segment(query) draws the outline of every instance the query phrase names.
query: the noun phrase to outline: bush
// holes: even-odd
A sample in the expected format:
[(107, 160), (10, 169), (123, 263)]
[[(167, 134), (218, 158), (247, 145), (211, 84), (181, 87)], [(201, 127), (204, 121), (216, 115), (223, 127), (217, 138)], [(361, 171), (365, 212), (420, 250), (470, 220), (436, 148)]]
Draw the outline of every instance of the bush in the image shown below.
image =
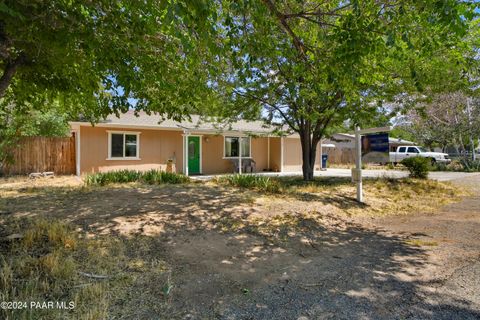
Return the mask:
[(392, 170), (396, 169), (395, 168), (395, 165), (393, 163), (389, 162), (388, 164), (387, 162), (387, 169)]
[(235, 174), (221, 177), (218, 181), (221, 182), (226, 183), (232, 186), (250, 189), (258, 190), (263, 192), (276, 193), (280, 192), (280, 182), (277, 180), (269, 177), (256, 175), (244, 174)]
[(444, 171), (467, 172), (480, 172), (480, 160), (475, 160), (462, 158), (460, 159), (454, 160), (450, 163), (449, 164), (441, 163), (437, 163), (433, 166), (432, 170), (435, 171)]
[(460, 162), (463, 168), (463, 171), (468, 172), (480, 172), (480, 160), (474, 160), (467, 158), (469, 159), (461, 159)]
[(103, 186), (107, 184), (117, 183), (142, 182), (150, 184), (157, 184), (168, 183), (175, 184), (188, 182), (189, 178), (185, 175), (174, 173), (170, 173), (154, 169), (144, 172), (129, 170), (123, 170), (91, 174), (86, 176), (85, 181), (86, 185), (98, 185)]
[(410, 174), (409, 174), (411, 178), (416, 178), (425, 179), (428, 177), (428, 173), (430, 168), (431, 160), (427, 158), (421, 157), (410, 157), (412, 158), (407, 158), (401, 161), (401, 162), (408, 170)]
[(150, 184), (160, 184), (165, 183), (176, 184), (189, 182), (190, 179), (187, 176), (180, 174), (168, 172), (156, 170), (150, 170), (145, 172), (141, 176), (141, 181)]

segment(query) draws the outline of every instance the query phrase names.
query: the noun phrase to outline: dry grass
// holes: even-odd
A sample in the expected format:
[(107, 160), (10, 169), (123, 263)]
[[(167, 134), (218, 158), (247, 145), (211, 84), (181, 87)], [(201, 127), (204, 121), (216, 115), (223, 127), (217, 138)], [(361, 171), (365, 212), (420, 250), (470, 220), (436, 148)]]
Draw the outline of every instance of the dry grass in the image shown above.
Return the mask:
[(32, 179), (25, 176), (12, 176), (14, 177), (0, 178), (0, 190), (15, 190), (23, 188), (33, 188), (31, 189), (50, 187), (74, 187), (81, 186), (83, 183), (79, 177), (73, 176), (67, 176), (45, 177), (38, 178)]
[[(362, 165), (362, 169), (367, 170), (406, 170), (406, 169), (403, 165), (399, 165), (393, 166), (393, 164), (388, 165), (372, 164), (368, 163)], [(328, 168), (345, 169), (350, 169), (355, 167), (355, 164), (328, 164)]]
[(428, 246), (438, 246), (438, 242), (434, 241), (430, 241), (418, 239), (410, 239), (412, 240), (407, 240), (404, 242), (408, 245), (417, 247)]
[[(9, 219), (3, 223), (0, 235), (0, 249), (2, 258), (0, 262), (0, 301), (20, 301), (33, 302), (56, 301), (73, 302), (75, 307), (71, 310), (27, 308), (20, 310), (0, 310), (0, 319), (106, 319), (119, 312), (135, 314), (138, 306), (150, 301), (140, 301), (136, 297), (139, 291), (147, 285), (161, 286), (168, 281), (169, 267), (160, 259), (149, 252), (154, 246), (149, 238), (139, 237), (131, 239), (122, 239), (109, 236), (97, 237), (89, 239), (81, 232), (66, 224), (55, 221), (40, 219)], [(17, 234), (22, 238), (9, 240), (5, 237)], [(165, 303), (156, 300), (157, 309), (165, 307)]]
[(364, 211), (357, 208), (348, 212), (354, 214), (383, 215), (404, 215), (420, 213), (432, 213), (441, 206), (460, 201), (461, 198), (470, 194), (468, 190), (459, 187), (447, 182), (441, 182), (432, 180), (412, 179), (406, 178), (404, 179), (387, 179), (367, 180), (364, 189), (368, 207)]
[[(295, 237), (310, 247), (318, 246), (312, 240), (315, 234), (324, 234), (327, 229), (342, 229), (352, 220), (348, 215), (371, 215), (414, 214), (434, 211), (440, 206), (458, 200), (468, 192), (450, 184), (427, 180), (397, 179), (365, 179), (364, 186), (366, 205), (359, 205), (355, 200), (355, 188), (348, 178), (319, 178), (307, 183), (298, 178), (278, 178), (281, 193), (272, 193), (218, 186), (214, 182), (164, 187), (133, 184), (102, 187), (86, 187), (74, 177), (59, 177), (52, 179), (32, 180), (21, 178), (0, 181), (0, 214), (5, 207), (8, 212), (32, 212), (36, 218), (14, 218), (15, 214), (3, 214), (0, 218), (9, 216), (0, 226), (0, 252), (3, 258), (0, 262), (0, 298), (4, 301), (75, 301), (75, 310), (51, 310), (29, 309), (17, 311), (0, 311), (0, 318), (21, 319), (35, 319), (39, 318), (60, 319), (150, 318), (160, 314), (168, 314), (170, 306), (169, 297), (178, 290), (170, 266), (165, 261), (160, 237), (145, 236), (147, 227), (156, 228), (158, 235), (179, 223), (177, 231), (181, 236), (187, 227), (208, 230), (216, 229), (226, 233), (248, 234), (261, 237), (276, 244), (285, 244)], [(122, 227), (131, 227), (137, 220), (146, 226), (143, 235), (121, 237), (113, 232), (104, 235), (90, 227), (88, 235), (77, 227), (88, 223), (91, 227), (118, 221)], [(88, 219), (74, 226), (62, 222), (88, 213)], [(83, 276), (80, 272), (108, 276), (108, 279), (95, 279)], [(412, 240), (411, 246), (432, 246), (436, 244)], [(39, 219), (46, 211), (55, 216), (56, 220)], [(5, 240), (4, 236), (21, 233), (22, 239)], [(79, 203), (85, 206), (82, 212)]]
[[(307, 182), (303, 181), (299, 178), (280, 178), (283, 192), (279, 195), (264, 196), (264, 202), (272, 204), (280, 198), (294, 199), (304, 203), (315, 203), (315, 210), (320, 211), (324, 208), (339, 214), (356, 215), (400, 215), (420, 213), (431, 213), (441, 206), (458, 201), (463, 197), (469, 195), (469, 191), (447, 182), (441, 182), (433, 180), (426, 180), (405, 178), (401, 179), (384, 178), (364, 179), (364, 204), (360, 205), (355, 201), (356, 189), (348, 178), (341, 178), (323, 177)], [(287, 200), (292, 206), (295, 204), (291, 200)]]

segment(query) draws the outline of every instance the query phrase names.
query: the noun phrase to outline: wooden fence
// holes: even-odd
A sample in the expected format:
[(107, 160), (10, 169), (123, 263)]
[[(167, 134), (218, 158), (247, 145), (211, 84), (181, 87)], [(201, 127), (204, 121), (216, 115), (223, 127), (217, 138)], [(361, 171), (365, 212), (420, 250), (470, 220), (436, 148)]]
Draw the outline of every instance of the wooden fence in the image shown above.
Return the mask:
[(355, 163), (355, 149), (347, 148), (323, 148), (323, 153), (328, 155), (328, 163), (333, 164), (351, 164)]
[(28, 174), (34, 172), (40, 172), (51, 171), (57, 174), (75, 174), (76, 170), (75, 159), (75, 136), (70, 137), (25, 137), (19, 142), (13, 153), (13, 163), (6, 166), (3, 171), (8, 175), (15, 175)]

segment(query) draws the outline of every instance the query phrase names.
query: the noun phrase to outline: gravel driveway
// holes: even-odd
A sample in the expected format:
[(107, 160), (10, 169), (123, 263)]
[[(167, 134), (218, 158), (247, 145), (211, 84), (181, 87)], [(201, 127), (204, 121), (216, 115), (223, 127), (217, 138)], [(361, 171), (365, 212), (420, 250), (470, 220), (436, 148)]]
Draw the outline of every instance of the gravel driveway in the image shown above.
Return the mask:
[[(333, 216), (326, 218), (324, 228), (311, 228), (309, 235), (304, 235), (312, 244), (308, 249), (293, 240), (276, 251), (260, 241), (256, 243), (258, 255), (252, 254), (250, 264), (242, 260), (241, 272), (244, 265), (247, 276), (243, 278), (217, 273), (219, 262), (208, 256), (217, 249), (207, 249), (202, 244), (203, 235), (196, 240), (183, 244), (181, 239), (176, 239), (175, 256), (197, 252), (205, 260), (187, 268), (193, 279), (200, 278), (193, 275), (204, 274), (203, 283), (196, 284), (201, 288), (208, 286), (214, 292), (220, 288), (228, 287), (243, 290), (244, 295), (234, 295), (227, 292), (208, 293), (209, 299), (202, 300), (203, 291), (199, 290), (191, 297), (192, 301), (182, 301), (181, 309), (191, 311), (182, 318), (247, 319), (475, 319), (480, 319), (480, 193), (478, 189), (475, 194), (459, 203), (442, 208), (439, 213), (383, 218), (342, 219)], [(235, 264), (241, 262), (237, 259), (247, 247), (229, 239), (215, 239), (229, 246), (232, 259), (222, 262)], [(453, 182), (480, 187), (480, 175), (471, 175)], [(192, 282), (179, 283), (179, 290), (192, 291)]]
[[(443, 181), (450, 181), (473, 177), (480, 176), (480, 173), (451, 172), (430, 172), (429, 177), (434, 180)], [(362, 170), (362, 176), (366, 178), (388, 177), (399, 178), (408, 177), (408, 171), (377, 169), (379, 170)], [(333, 168), (329, 168), (324, 171), (315, 171), (314, 175), (320, 177), (351, 177), (351, 169)], [(293, 172), (275, 173), (256, 173), (260, 175), (275, 176), (301, 176), (302, 172)], [(215, 176), (204, 175), (202, 176), (194, 176), (193, 179), (204, 180), (210, 180)]]
[[(136, 319), (297, 319), (480, 319), (480, 174), (457, 174), (451, 182), (474, 187), (475, 193), (461, 202), (443, 207), (434, 214), (426, 214), (412, 207), (412, 214), (379, 218), (349, 216), (334, 210), (336, 206), (349, 206), (345, 200), (305, 198), (266, 197), (259, 203), (253, 194), (207, 185), (105, 188), (79, 191), (50, 188), (38, 192), (19, 186), (17, 191), (5, 188), (4, 214), (9, 212), (22, 216), (41, 216), (68, 221), (93, 234), (110, 233), (114, 235), (133, 234), (149, 241), (140, 241), (138, 250), (166, 272), (131, 292), (132, 299), (119, 301), (122, 317)], [(254, 222), (246, 218), (269, 215), (268, 223)], [(171, 292), (167, 295), (161, 294), (166, 282)], [(445, 175), (437, 179), (452, 179), (452, 175)]]

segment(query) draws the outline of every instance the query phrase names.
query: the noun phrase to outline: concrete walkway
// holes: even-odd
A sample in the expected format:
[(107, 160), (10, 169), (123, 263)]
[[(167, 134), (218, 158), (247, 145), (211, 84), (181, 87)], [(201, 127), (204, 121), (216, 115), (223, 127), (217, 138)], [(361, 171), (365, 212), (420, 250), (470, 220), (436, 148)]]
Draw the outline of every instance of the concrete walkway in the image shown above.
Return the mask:
[[(399, 178), (408, 177), (408, 171), (392, 170), (362, 170), (363, 177), (370, 178), (388, 177), (389, 178)], [(480, 173), (450, 172), (430, 172), (429, 177), (432, 179), (440, 181), (448, 181), (461, 179), (480, 175)], [(315, 171), (315, 177), (351, 177), (351, 169), (329, 168), (324, 171)], [(256, 175), (273, 176), (301, 176), (303, 172), (285, 172), (281, 173), (275, 172), (261, 172)], [(192, 176), (193, 179), (198, 180), (207, 181), (222, 175), (201, 175), (199, 176)]]

